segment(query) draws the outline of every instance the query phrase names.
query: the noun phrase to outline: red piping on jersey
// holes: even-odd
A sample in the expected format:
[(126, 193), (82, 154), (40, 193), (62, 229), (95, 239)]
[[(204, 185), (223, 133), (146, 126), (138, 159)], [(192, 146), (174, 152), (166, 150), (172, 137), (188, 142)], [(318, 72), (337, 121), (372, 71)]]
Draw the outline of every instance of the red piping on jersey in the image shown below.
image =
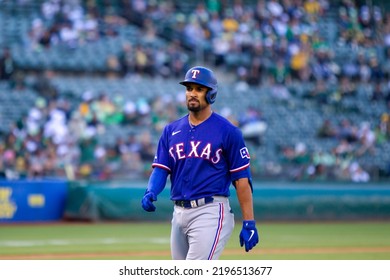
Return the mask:
[(236, 172), (246, 169), (248, 166), (249, 168), (250, 163), (247, 164), (241, 167), (234, 169), (230, 170), (230, 172)]
[(152, 167), (157, 167), (167, 170), (169, 172), (171, 172), (171, 169), (164, 165), (156, 163), (154, 163), (153, 162)]
[(212, 259), (216, 249), (217, 245), (219, 241), (220, 236), (222, 229), (224, 217), (224, 210), (223, 203), (219, 203), (220, 211), (219, 209), (220, 218), (219, 216), (218, 226), (215, 237), (211, 252), (210, 253), (208, 259), (209, 260), (211, 260)]

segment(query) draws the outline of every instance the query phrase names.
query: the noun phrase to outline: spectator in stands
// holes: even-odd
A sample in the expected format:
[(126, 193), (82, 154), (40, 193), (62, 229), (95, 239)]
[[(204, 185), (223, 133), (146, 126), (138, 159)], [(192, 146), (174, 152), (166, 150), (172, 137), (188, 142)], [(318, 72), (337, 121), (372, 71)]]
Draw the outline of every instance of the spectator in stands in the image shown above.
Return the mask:
[(357, 156), (361, 156), (367, 153), (374, 154), (376, 150), (375, 147), (376, 141), (376, 137), (375, 132), (371, 129), (371, 125), (367, 122), (366, 122), (361, 123), (361, 124), (357, 134), (359, 146), (356, 152)]
[[(290, 69), (282, 58), (278, 58), (276, 62), (270, 69), (270, 75), (272, 79), (272, 82), (278, 84), (284, 84), (289, 82), (290, 78)], [(258, 67), (260, 67), (260, 62), (258, 62)]]
[(368, 182), (370, 181), (370, 177), (369, 173), (364, 170), (357, 162), (353, 162), (349, 167), (349, 171), (351, 180), (354, 182), (359, 183), (363, 183)]
[(311, 160), (311, 156), (307, 148), (306, 144), (302, 142), (297, 142), (299, 143), (296, 143), (294, 151), (295, 152), (293, 160), (294, 163), (301, 165), (305, 165), (309, 164)]
[(107, 78), (117, 78), (121, 75), (122, 67), (120, 62), (118, 58), (115, 54), (111, 54), (107, 56), (106, 63), (106, 74)]
[(352, 144), (350, 142), (343, 138), (343, 140), (342, 138), (334, 149), (335, 155), (339, 158), (340, 158), (344, 159), (349, 157), (353, 154), (354, 150), (354, 148)]
[(390, 81), (389, 79), (387, 86), (387, 94), (385, 96), (385, 103), (388, 110), (390, 110)]
[(242, 94), (249, 90), (249, 85), (247, 81), (247, 73), (248, 75), (247, 68), (243, 66), (237, 68), (237, 80), (235, 84), (234, 89), (235, 91)]
[(91, 105), (94, 100), (94, 98), (93, 94), (91, 90), (87, 90), (83, 93), (82, 94), (81, 100), (78, 104), (77, 107), (77, 111), (84, 120), (87, 121), (91, 120), (93, 114)]
[(380, 102), (385, 100), (385, 93), (380, 82), (374, 82), (374, 87), (372, 93), (370, 97), (370, 100), (376, 102)]
[(91, 165), (92, 167), (92, 173), (95, 179), (100, 180), (108, 180), (110, 179), (112, 175), (111, 166), (109, 165), (108, 158), (108, 147), (104, 145), (98, 143), (95, 147), (94, 152), (94, 160)]
[(5, 143), (0, 143), (0, 152), (2, 152), (0, 157), (1, 157), (2, 166), (1, 167), (4, 173), (4, 176), (9, 179), (17, 179), (18, 175), (15, 171), (14, 167), (16, 162), (16, 147), (14, 146), (15, 142), (15, 138), (12, 134), (8, 134)]
[(42, 98), (38, 98), (35, 103), (29, 110), (26, 117), (25, 122), (22, 124), (24, 125), (23, 129), (24, 129), (26, 134), (35, 134), (40, 130), (42, 125), (45, 121), (47, 117), (47, 110), (46, 108), (47, 104), (46, 100)]
[(290, 179), (295, 180), (293, 181), (298, 180), (298, 181), (302, 179), (306, 176), (307, 168), (309, 168), (312, 160), (311, 159), (311, 155), (308, 150), (306, 144), (302, 142), (297, 142), (292, 149), (288, 150), (285, 150), (285, 152), (289, 152), (288, 156), (291, 164), (289, 169), (288, 172)]
[(90, 164), (93, 162), (94, 158), (94, 152), (97, 145), (98, 140), (97, 139), (93, 134), (89, 135), (86, 133), (83, 138), (79, 141), (80, 153), (81, 151), (80, 158), (80, 164)]
[(167, 50), (166, 52), (168, 57), (167, 58), (166, 64), (163, 66), (167, 67), (163, 69), (169, 69), (169, 76), (172, 77), (178, 77), (186, 70), (184, 69), (188, 69), (188, 66), (190, 59), (189, 55), (184, 52), (183, 48), (178, 40), (174, 40), (167, 46)]
[(337, 164), (337, 158), (335, 154), (334, 150), (328, 151), (322, 150), (318, 150), (313, 153), (312, 158), (312, 163), (315, 169), (313, 174), (316, 178), (319, 177), (323, 179), (329, 179), (331, 175), (333, 178), (332, 171), (333, 167)]
[(271, 85), (270, 92), (271, 96), (276, 100), (278, 100), (283, 101), (287, 103), (291, 98), (291, 93), (287, 86), (286, 87), (285, 83), (275, 83)]
[(379, 128), (382, 134), (384, 134), (387, 140), (390, 140), (390, 117), (388, 113), (383, 113), (381, 116), (379, 126)]
[(212, 49), (214, 56), (214, 65), (218, 67), (222, 66), (227, 64), (226, 57), (228, 56), (230, 49), (230, 37), (226, 34), (222, 32), (220, 34), (213, 36), (211, 43), (212, 45)]
[(155, 131), (157, 131), (161, 132), (163, 128), (168, 123), (170, 118), (167, 114), (171, 114), (172, 106), (168, 106), (172, 103), (171, 98), (167, 97), (165, 98), (162, 96), (158, 96), (152, 101), (151, 106), (151, 114), (153, 127)]
[(57, 102), (51, 101), (49, 104), (48, 118), (43, 125), (43, 134), (46, 139), (51, 139), (57, 146), (65, 142), (67, 137), (69, 134), (67, 123), (67, 113), (62, 110), (58, 108)]
[(296, 80), (305, 81), (309, 81), (309, 80), (312, 76), (311, 71), (309, 66), (310, 56), (310, 51), (307, 46), (304, 50), (301, 46), (293, 45), (289, 48), (291, 48), (291, 58), (288, 66), (290, 67), (291, 71), (292, 78)]
[(369, 61), (369, 65), (371, 74), (370, 77), (371, 81), (376, 82), (382, 82), (384, 78), (384, 73), (382, 67), (382, 66), (379, 62), (377, 56), (373, 54), (373, 55), (370, 56)]
[(59, 31), (59, 36), (60, 40), (63, 44), (71, 49), (75, 49), (78, 45), (79, 41), (79, 36), (77, 30), (72, 26), (71, 22), (64, 22), (61, 27)]
[(59, 1), (47, 0), (49, 1), (43, 1), (40, 8), (41, 8), (41, 12), (44, 19), (50, 21), (54, 20), (55, 17), (58, 12), (60, 12), (61, 9)]
[(34, 152), (30, 154), (29, 161), (28, 177), (31, 178), (38, 178), (42, 179), (46, 175), (45, 172), (45, 164), (47, 160), (47, 158), (46, 151), (40, 148), (37, 148)]
[(128, 100), (124, 103), (123, 112), (124, 116), (123, 118), (122, 125), (127, 126), (129, 125), (134, 126), (139, 126), (140, 122), (140, 117), (137, 111), (136, 105), (133, 101), (129, 100)]
[(307, 98), (315, 100), (318, 104), (323, 105), (324, 105), (328, 104), (331, 96), (331, 93), (327, 86), (328, 83), (325, 80), (321, 79), (320, 80), (316, 80), (315, 83), (314, 88), (310, 90), (305, 94), (304, 95), (305, 98)]
[(137, 74), (149, 76), (153, 76), (154, 74), (153, 68), (152, 64), (153, 64), (151, 56), (150, 50), (140, 44), (135, 47), (135, 71)]
[(33, 86), (34, 89), (48, 102), (52, 100), (54, 100), (58, 98), (58, 93), (56, 88), (52, 85), (51, 81), (54, 77), (55, 75), (54, 71), (50, 70), (47, 70), (40, 74), (39, 74)]
[(140, 147), (139, 151), (141, 162), (144, 163), (143, 170), (145, 176), (149, 175), (150, 170), (148, 162), (152, 161), (154, 159), (155, 155), (155, 148), (156, 148), (153, 142), (152, 141), (152, 136), (150, 131), (148, 130), (144, 130), (139, 136)]
[(84, 136), (84, 133), (87, 127), (87, 123), (78, 110), (74, 110), (71, 115), (70, 119), (67, 125), (68, 125), (69, 135), (71, 139), (72, 140), (77, 142), (78, 141)]
[(337, 135), (337, 131), (336, 127), (334, 127), (330, 119), (325, 119), (322, 124), (320, 128), (317, 131), (317, 137), (322, 138), (335, 138)]
[(218, 37), (223, 36), (224, 29), (223, 24), (221, 18), (217, 12), (210, 12), (210, 19), (206, 24), (208, 32), (210, 32), (210, 39), (213, 40), (213, 39)]
[(119, 157), (119, 161), (115, 171), (115, 175), (120, 177), (122, 176), (125, 178), (138, 178), (143, 175), (143, 170), (144, 166), (141, 160), (141, 156), (140, 152), (141, 146), (139, 142), (136, 137), (135, 133), (130, 133), (126, 139), (119, 138), (116, 142), (113, 148), (116, 152)]
[(265, 119), (262, 114), (263, 113), (254, 107), (249, 106), (245, 112), (243, 116), (238, 119), (240, 127), (242, 131), (244, 139), (252, 143), (257, 146), (262, 145), (263, 140), (263, 136), (267, 128), (267, 124)]
[(364, 53), (363, 52), (359, 52), (357, 55), (356, 62), (358, 70), (357, 75), (354, 80), (358, 82), (368, 83), (372, 82), (370, 81), (371, 75), (371, 69), (369, 65), (368, 61)]
[(119, 157), (124, 154), (128, 152), (128, 150), (129, 150), (125, 140), (123, 137), (118, 137), (115, 142), (115, 143), (112, 148), (113, 148), (113, 152), (115, 155), (115, 157)]
[(197, 49), (197, 46), (200, 46), (204, 44), (206, 40), (206, 32), (205, 30), (199, 21), (199, 19), (194, 15), (190, 15), (188, 20), (185, 25), (183, 32), (183, 38), (184, 42), (187, 47), (192, 48), (198, 51), (202, 51), (199, 49)]
[(345, 76), (341, 76), (339, 83), (339, 85), (338, 90), (341, 96), (341, 98), (345, 98), (352, 97), (356, 96), (357, 92), (356, 85), (349, 77)]
[(45, 153), (45, 161), (43, 165), (44, 175), (46, 177), (51, 177), (53, 178), (60, 174), (59, 171), (60, 170), (57, 165), (58, 161), (57, 146), (53, 141), (49, 140), (48, 139), (45, 149), (43, 150)]
[[(251, 62), (251, 63), (248, 70), (247, 77), (247, 82), (249, 86), (255, 87), (260, 86), (263, 80), (262, 78), (264, 73), (265, 73), (265, 68), (261, 61), (260, 57), (256, 56)], [(278, 74), (280, 71), (279, 70), (278, 68)], [(283, 69), (282, 72), (284, 72)]]
[(387, 141), (388, 140), (388, 136), (386, 134), (381, 128), (380, 124), (379, 124), (374, 127), (373, 131), (375, 135), (375, 146), (380, 146), (384, 145)]
[(348, 141), (346, 142), (352, 143), (356, 142), (358, 138), (357, 133), (357, 127), (351, 123), (351, 121), (347, 119), (343, 119), (340, 123), (337, 134), (338, 139)]
[(125, 142), (127, 149), (130, 153), (139, 154), (141, 149), (141, 145), (140, 141), (138, 141), (137, 137), (139, 136), (134, 132), (133, 132), (129, 134)]
[(103, 133), (104, 131), (104, 125), (99, 118), (96, 112), (94, 111), (93, 110), (91, 119), (87, 121), (87, 125), (84, 137), (98, 137), (98, 135)]
[(40, 46), (47, 49), (50, 48), (52, 39), (50, 30), (46, 29), (48, 30), (45, 30), (41, 37), (40, 37), (38, 42)]
[(134, 73), (135, 71), (135, 54), (133, 50), (133, 46), (131, 42), (126, 42), (122, 45), (122, 49), (118, 56), (118, 60), (120, 64), (122, 77), (125, 77)]
[(16, 67), (16, 63), (12, 55), (10, 48), (6, 47), (5, 47), (2, 52), (0, 58), (0, 81), (8, 81), (12, 82), (13, 76), (15, 73)]
[(116, 107), (108, 93), (103, 91), (99, 95), (99, 97), (92, 102), (91, 107), (93, 112), (96, 116), (97, 120), (98, 123), (107, 124), (110, 117), (111, 116), (115, 113)]
[(329, 48), (327, 46), (323, 45), (316, 50), (313, 55), (311, 63), (311, 67), (313, 74), (313, 79), (319, 81), (317, 80), (334, 81), (336, 78), (336, 74), (334, 71), (333, 65), (333, 61), (331, 57), (331, 52)]
[(309, 20), (314, 21), (316, 20), (317, 16), (321, 14), (323, 12), (321, 4), (316, 0), (308, 0), (304, 2), (303, 7), (306, 13), (308, 14)]

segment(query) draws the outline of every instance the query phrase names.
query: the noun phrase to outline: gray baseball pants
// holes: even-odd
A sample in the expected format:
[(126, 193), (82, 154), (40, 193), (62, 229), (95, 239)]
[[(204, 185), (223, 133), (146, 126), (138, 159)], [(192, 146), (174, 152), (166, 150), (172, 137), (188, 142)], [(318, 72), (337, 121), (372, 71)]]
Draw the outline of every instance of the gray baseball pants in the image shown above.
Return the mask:
[(229, 239), (234, 228), (234, 217), (227, 197), (215, 196), (213, 202), (194, 208), (184, 208), (175, 204), (173, 214), (171, 232), (171, 254), (173, 260), (215, 260), (219, 258)]

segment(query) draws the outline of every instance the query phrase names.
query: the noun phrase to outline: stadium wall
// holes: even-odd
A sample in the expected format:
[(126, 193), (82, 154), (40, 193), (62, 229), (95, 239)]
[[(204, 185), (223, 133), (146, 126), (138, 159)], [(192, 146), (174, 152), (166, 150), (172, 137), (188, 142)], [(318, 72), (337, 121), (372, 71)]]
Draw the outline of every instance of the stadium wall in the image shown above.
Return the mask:
[(40, 222), (57, 221), (62, 220), (68, 193), (68, 183), (63, 180), (33, 180), (1, 181), (0, 179), (0, 223), (19, 222)]
[[(0, 181), (0, 223), (25, 222), (49, 222), (65, 220), (104, 221), (170, 221), (173, 207), (169, 197), (169, 186), (162, 192), (155, 203), (157, 211), (153, 213), (144, 212), (140, 202), (144, 193), (147, 182), (91, 182), (83, 181), (73, 182), (50, 180), (29, 180), (25, 181)], [(265, 221), (292, 220), (379, 220), (390, 219), (390, 188), (389, 184), (315, 183), (267, 182), (254, 182), (254, 208), (257, 220)], [(237, 219), (241, 218), (240, 211), (234, 188), (232, 187), (231, 205)]]
[[(254, 185), (254, 208), (257, 220), (355, 220), (390, 219), (390, 186), (379, 184), (353, 184), (319, 183), (261, 182)], [(159, 195), (158, 200), (155, 204), (157, 208), (156, 212), (152, 213), (145, 212), (141, 207), (141, 200), (145, 190), (146, 182), (142, 182), (129, 184), (116, 182), (108, 183), (85, 183), (81, 184), (76, 182), (70, 186), (68, 196), (69, 196), (64, 213), (64, 219), (76, 219), (96, 221), (109, 220), (125, 220), (142, 221), (171, 220), (173, 205), (169, 198), (169, 188), (167, 188)], [(234, 188), (232, 188), (231, 206), (236, 217), (241, 219), (238, 201), (235, 194)]]

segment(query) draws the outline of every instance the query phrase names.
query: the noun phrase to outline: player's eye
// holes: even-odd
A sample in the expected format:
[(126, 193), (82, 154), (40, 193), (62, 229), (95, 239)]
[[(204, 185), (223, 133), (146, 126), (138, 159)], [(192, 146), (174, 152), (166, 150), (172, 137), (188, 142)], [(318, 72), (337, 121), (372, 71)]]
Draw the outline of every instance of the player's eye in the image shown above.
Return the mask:
[(195, 90), (198, 92), (203, 92), (207, 91), (207, 88), (200, 86), (198, 88), (197, 86)]

